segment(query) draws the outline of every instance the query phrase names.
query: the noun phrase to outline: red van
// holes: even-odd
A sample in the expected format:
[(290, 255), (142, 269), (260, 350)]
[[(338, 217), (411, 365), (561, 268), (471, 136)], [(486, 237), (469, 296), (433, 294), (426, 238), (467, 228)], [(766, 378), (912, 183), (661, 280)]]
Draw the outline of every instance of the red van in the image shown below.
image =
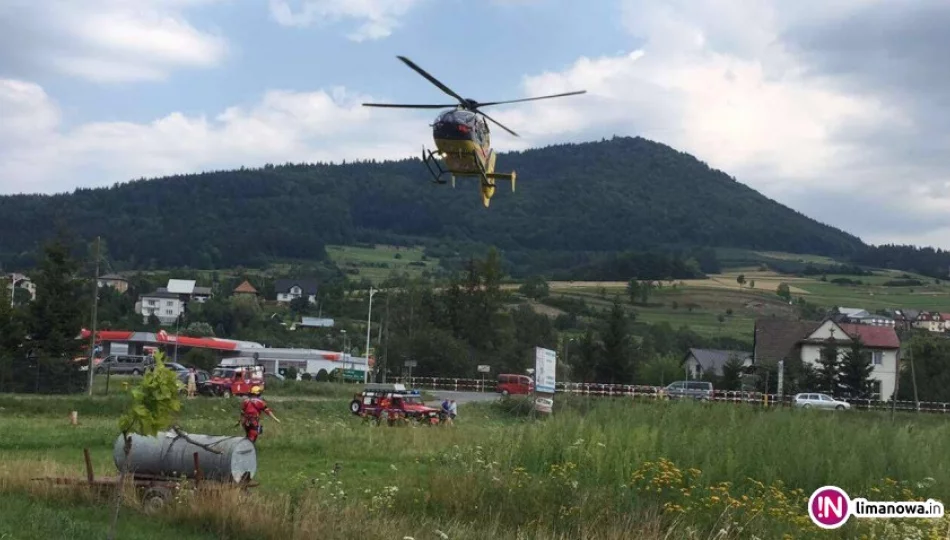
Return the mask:
[(534, 390), (534, 382), (532, 378), (525, 375), (511, 374), (499, 374), (497, 380), (496, 391), (505, 396), (521, 394), (531, 394)]

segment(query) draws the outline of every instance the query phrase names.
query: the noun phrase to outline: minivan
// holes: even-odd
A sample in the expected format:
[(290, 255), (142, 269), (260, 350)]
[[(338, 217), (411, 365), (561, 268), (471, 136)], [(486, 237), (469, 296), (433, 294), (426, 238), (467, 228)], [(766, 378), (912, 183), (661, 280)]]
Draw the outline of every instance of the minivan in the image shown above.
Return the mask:
[(534, 390), (534, 383), (531, 377), (515, 374), (499, 374), (497, 380), (496, 391), (505, 396), (521, 394), (531, 394)]
[(154, 360), (151, 356), (137, 355), (111, 355), (102, 360), (96, 368), (95, 373), (100, 374), (108, 372), (112, 374), (124, 374), (141, 375), (154, 365)]
[(691, 380), (689, 381), (676, 381), (667, 386), (663, 389), (663, 393), (668, 399), (689, 398), (705, 401), (713, 400), (714, 392), (712, 383), (707, 381)]

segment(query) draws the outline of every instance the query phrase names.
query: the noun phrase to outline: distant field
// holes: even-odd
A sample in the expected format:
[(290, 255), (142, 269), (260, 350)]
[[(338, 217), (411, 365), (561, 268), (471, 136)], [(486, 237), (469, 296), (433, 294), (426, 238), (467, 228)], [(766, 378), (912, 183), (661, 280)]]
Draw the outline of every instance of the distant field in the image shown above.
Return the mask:
[[(795, 317), (795, 309), (777, 297), (776, 290), (780, 283), (787, 283), (793, 296), (801, 296), (811, 303), (828, 308), (836, 306), (862, 308), (872, 312), (885, 308), (899, 308), (950, 311), (950, 285), (934, 283), (932, 279), (911, 275), (923, 283), (919, 286), (885, 287), (884, 282), (901, 278), (902, 272), (880, 271), (871, 276), (827, 276), (828, 281), (821, 281), (819, 277), (796, 277), (751, 269), (730, 271), (702, 280), (679, 280), (664, 283), (661, 289), (652, 293), (647, 306), (626, 304), (636, 313), (636, 321), (655, 323), (668, 322), (674, 327), (685, 325), (704, 336), (728, 336), (750, 340), (756, 317), (773, 315), (785, 317)], [(614, 296), (620, 294), (626, 299), (626, 283), (617, 281), (549, 282), (552, 296), (582, 299), (595, 309), (607, 309)], [(830, 282), (838, 278), (860, 281), (862, 285), (845, 285)], [(735, 279), (742, 273), (747, 281), (741, 288)], [(717, 320), (720, 313), (726, 317), (722, 324)]]
[(721, 265), (728, 270), (738, 267), (766, 264), (770, 261), (795, 262), (821, 264), (836, 264), (840, 262), (830, 257), (816, 255), (769, 251), (759, 251), (731, 248), (717, 248), (716, 253)]
[(422, 247), (403, 247), (383, 245), (377, 245), (373, 248), (333, 245), (325, 248), (332, 261), (336, 264), (353, 279), (367, 278), (374, 283), (380, 283), (395, 273), (404, 273), (412, 277), (417, 277), (425, 270), (434, 271), (438, 268), (439, 260), (426, 259)]

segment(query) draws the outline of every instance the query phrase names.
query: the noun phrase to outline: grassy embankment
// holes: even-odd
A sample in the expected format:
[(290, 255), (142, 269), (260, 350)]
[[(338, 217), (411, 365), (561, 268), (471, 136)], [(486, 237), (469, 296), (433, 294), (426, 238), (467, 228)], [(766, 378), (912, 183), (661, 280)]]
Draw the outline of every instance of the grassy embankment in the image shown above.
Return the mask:
[[(558, 396), (555, 417), (541, 421), (512, 414), (513, 405), (463, 405), (456, 426), (439, 428), (373, 428), (347, 412), (345, 398), (326, 401), (283, 401), (274, 406), (283, 424), (270, 423), (258, 449), (258, 486), (242, 506), (234, 496), (206, 493), (149, 518), (129, 506), (119, 518), (127, 538), (147, 538), (149, 533), (186, 538), (441, 538), (436, 529), (453, 538), (583, 538), (784, 538), (856, 538), (896, 522), (851, 522), (837, 532), (820, 531), (808, 521), (805, 502), (813, 489), (828, 484), (842, 486), (850, 495), (885, 501), (924, 497), (950, 500), (950, 466), (943, 457), (950, 451), (950, 428), (943, 417), (899, 415), (893, 424), (885, 414), (858, 412), (763, 411), (743, 404), (633, 403), (627, 400)], [(7, 437), (0, 439), (0, 503), (17, 511), (0, 513), (0, 538), (101, 538), (107, 523), (106, 504), (75, 494), (54, 492), (28, 481), (32, 475), (57, 474), (82, 477), (82, 447), (89, 447), (98, 475), (115, 474), (112, 453), (118, 414), (128, 403), (122, 394), (92, 398), (0, 397)], [(194, 433), (237, 434), (235, 404), (215, 399), (186, 400), (179, 423)], [(69, 411), (79, 411), (80, 426), (68, 425)], [(941, 538), (945, 538), (949, 521), (943, 521)]]

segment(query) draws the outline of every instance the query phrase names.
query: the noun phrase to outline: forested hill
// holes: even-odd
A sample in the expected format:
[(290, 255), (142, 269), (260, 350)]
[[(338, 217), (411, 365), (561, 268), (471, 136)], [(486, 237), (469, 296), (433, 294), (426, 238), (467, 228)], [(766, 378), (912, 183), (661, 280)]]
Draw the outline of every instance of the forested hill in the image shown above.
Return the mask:
[(422, 164), (416, 158), (395, 162), (364, 162), (335, 165), (291, 165), (177, 176), (52, 196), (26, 195), (0, 197), (0, 260), (6, 267), (27, 263), (26, 255), (60, 223), (87, 241), (100, 234), (107, 241), (111, 257), (143, 267), (151, 260), (162, 266), (220, 267), (253, 264), (276, 257), (322, 258), (324, 244), (397, 240), (413, 237), (491, 244), (508, 251), (609, 251), (636, 250), (665, 245), (731, 247), (848, 256), (865, 248), (859, 238), (822, 224), (773, 201), (689, 155), (643, 138), (625, 138), (555, 146), (499, 155), (498, 169), (518, 172), (517, 192), (501, 181), (489, 210), (482, 207), (476, 179), (460, 178), (456, 187), (432, 184)]

